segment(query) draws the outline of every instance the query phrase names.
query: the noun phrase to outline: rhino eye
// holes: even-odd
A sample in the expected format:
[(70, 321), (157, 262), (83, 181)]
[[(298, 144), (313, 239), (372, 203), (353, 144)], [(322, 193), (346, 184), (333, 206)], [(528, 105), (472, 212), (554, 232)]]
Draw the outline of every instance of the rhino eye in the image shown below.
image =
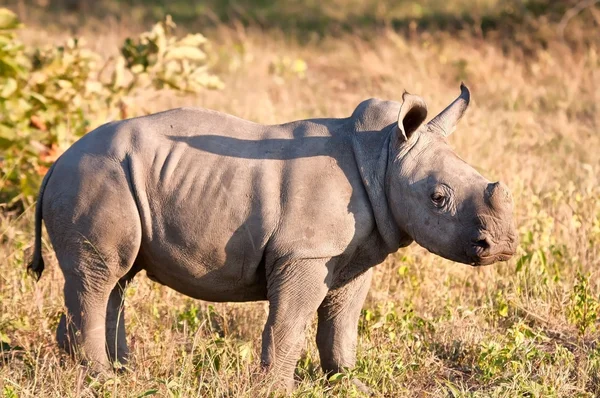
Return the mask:
[(435, 206), (439, 207), (443, 206), (446, 200), (446, 198), (442, 193), (438, 192), (435, 192), (431, 194), (431, 199), (432, 201)]

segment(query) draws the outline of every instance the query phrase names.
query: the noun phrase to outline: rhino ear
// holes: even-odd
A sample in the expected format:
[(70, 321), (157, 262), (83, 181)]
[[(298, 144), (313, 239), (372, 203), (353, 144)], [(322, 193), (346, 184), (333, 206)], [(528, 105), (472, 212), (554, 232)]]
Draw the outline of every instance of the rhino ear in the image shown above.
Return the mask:
[(425, 120), (427, 115), (427, 106), (424, 100), (418, 96), (410, 94), (405, 91), (402, 96), (403, 102), (402, 102), (398, 118), (398, 132), (399, 138), (405, 141), (409, 139), (412, 135), (422, 124)]

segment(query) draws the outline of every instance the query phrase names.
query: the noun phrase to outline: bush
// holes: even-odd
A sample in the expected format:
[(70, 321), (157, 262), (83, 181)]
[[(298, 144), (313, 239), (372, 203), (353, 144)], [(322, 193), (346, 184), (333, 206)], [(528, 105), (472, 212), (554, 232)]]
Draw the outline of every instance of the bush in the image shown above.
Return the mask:
[(127, 107), (128, 100), (149, 90), (172, 90), (179, 93), (195, 93), (203, 89), (219, 89), (223, 84), (218, 77), (208, 72), (210, 54), (210, 42), (200, 34), (191, 34), (178, 39), (172, 34), (176, 24), (169, 17), (138, 37), (126, 39), (118, 56), (103, 60), (101, 56), (86, 48), (81, 39), (71, 39), (63, 46), (38, 49), (25, 46), (17, 37), (16, 31), (22, 26), (15, 14), (0, 7), (0, 202), (13, 206), (29, 202), (36, 195), (43, 176), (52, 162), (77, 139), (93, 128), (107, 121), (132, 116), (140, 111)]

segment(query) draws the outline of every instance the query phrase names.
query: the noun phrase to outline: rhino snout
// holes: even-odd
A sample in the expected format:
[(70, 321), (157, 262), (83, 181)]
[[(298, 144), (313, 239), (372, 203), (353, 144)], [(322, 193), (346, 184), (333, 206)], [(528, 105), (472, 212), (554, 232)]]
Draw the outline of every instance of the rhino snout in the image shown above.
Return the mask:
[(472, 265), (486, 265), (501, 261), (507, 261), (515, 254), (518, 243), (517, 235), (514, 227), (512, 224), (512, 214), (513, 206), (512, 195), (506, 186), (500, 182), (496, 182), (487, 184), (484, 193), (484, 197), (487, 207), (483, 214), (478, 215), (476, 223), (478, 224), (477, 231), (468, 242), (465, 249), (466, 253), (469, 258)]
[(518, 245), (518, 241), (515, 234), (510, 234), (505, 238), (499, 241), (495, 241), (485, 232), (474, 237), (471, 241), (466, 251), (471, 260), (471, 265), (488, 265), (500, 261), (507, 261), (516, 253), (516, 249)]

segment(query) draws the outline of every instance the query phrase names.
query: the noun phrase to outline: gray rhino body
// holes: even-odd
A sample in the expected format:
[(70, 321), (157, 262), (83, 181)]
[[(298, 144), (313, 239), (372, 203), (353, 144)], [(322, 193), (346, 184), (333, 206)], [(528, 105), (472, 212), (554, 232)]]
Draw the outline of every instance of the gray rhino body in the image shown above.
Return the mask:
[(65, 302), (69, 317), (62, 318), (57, 335), (60, 344), (69, 350), (78, 349), (89, 362), (107, 368), (111, 360), (125, 361), (128, 355), (122, 311), (122, 290), (138, 271), (145, 270), (150, 278), (194, 298), (211, 301), (269, 301), (269, 315), (263, 334), (262, 364), (289, 386), (303, 341), (303, 330), (316, 311), (319, 318), (317, 341), (324, 370), (331, 373), (354, 365), (358, 317), (369, 286), (372, 267), (414, 240), (431, 251), (453, 260), (471, 264), (486, 264), (511, 257), (516, 245), (510, 196), (501, 184), (491, 184), (456, 156), (447, 145), (443, 135), (458, 121), (468, 102), (468, 92), (464, 87), (460, 98), (425, 126), (426, 107), (419, 97), (405, 94), (403, 103), (370, 99), (360, 104), (349, 118), (305, 120), (281, 125), (265, 126), (213, 111), (197, 109), (180, 109), (104, 125), (81, 138), (58, 159), (43, 181), (36, 213), (36, 251), (30, 269), (39, 276), (43, 268), (40, 237), (42, 215), (65, 279)]

